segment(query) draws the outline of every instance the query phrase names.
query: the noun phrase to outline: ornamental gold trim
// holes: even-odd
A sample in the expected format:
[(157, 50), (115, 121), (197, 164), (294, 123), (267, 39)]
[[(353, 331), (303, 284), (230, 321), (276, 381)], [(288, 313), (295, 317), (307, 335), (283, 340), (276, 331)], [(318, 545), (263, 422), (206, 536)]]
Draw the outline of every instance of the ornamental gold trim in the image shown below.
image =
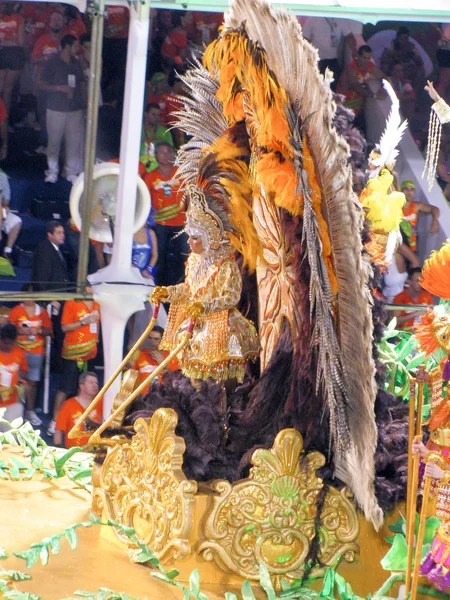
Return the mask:
[[(206, 561), (213, 561), (222, 571), (236, 573), (245, 578), (253, 580), (259, 580), (259, 564), (264, 563), (276, 581), (280, 576), (299, 579), (305, 571), (305, 564), (315, 532), (315, 521), (319, 496), (323, 488), (323, 480), (316, 475), (316, 470), (325, 464), (325, 457), (319, 452), (303, 454), (303, 439), (300, 433), (293, 429), (285, 429), (278, 434), (271, 450), (259, 449), (254, 452), (249, 478), (231, 484), (223, 479), (212, 483), (215, 494), (206, 515), (203, 530), (206, 538), (201, 540), (197, 549)], [(321, 516), (319, 557), (322, 566), (314, 569), (310, 575), (321, 575), (328, 566), (336, 567), (342, 558), (351, 563), (359, 549), (355, 541), (360, 531), (357, 514), (346, 490), (339, 491), (331, 486), (327, 491)]]
[[(160, 407), (150, 419), (138, 418), (134, 425), (135, 434), (129, 442), (118, 444), (109, 450), (99, 475), (96, 475), (96, 487), (93, 499), (93, 506), (97, 513), (101, 509), (105, 518), (113, 520), (125, 526), (134, 528), (139, 539), (150, 547), (159, 559), (169, 563), (187, 556), (192, 552), (189, 537), (193, 522), (194, 496), (197, 491), (197, 483), (186, 479), (182, 471), (182, 467), (185, 444), (184, 440), (175, 434), (178, 419), (174, 410)], [(128, 538), (122, 531), (115, 529), (116, 533), (120, 540), (129, 545), (131, 557), (135, 548)]]

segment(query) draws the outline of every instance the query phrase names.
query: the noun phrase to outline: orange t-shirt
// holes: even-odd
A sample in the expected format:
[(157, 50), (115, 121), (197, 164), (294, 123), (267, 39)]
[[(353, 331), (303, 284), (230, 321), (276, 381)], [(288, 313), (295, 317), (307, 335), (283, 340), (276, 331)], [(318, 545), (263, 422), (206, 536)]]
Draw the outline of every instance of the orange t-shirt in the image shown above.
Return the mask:
[(143, 178), (150, 192), (152, 204), (152, 208), (156, 211), (153, 216), (156, 223), (161, 225), (170, 226), (182, 226), (186, 223), (185, 208), (182, 198), (182, 194), (179, 192), (180, 180), (176, 179), (177, 171), (177, 167), (174, 167), (169, 177), (165, 179), (158, 169), (155, 169), (149, 173), (145, 174)]
[(9, 321), (15, 324), (18, 330), (17, 345), (25, 351), (31, 354), (44, 354), (44, 349), (45, 337), (39, 334), (34, 336), (35, 339), (30, 339), (28, 335), (20, 333), (26, 331), (23, 327), (24, 323), (27, 327), (42, 328), (40, 327), (52, 329), (52, 323), (48, 314), (43, 308), (37, 305), (35, 315), (31, 317), (28, 315), (23, 304), (20, 304), (13, 307), (9, 315)]
[[(139, 351), (133, 363), (132, 368), (139, 371), (139, 385), (160, 365), (153, 357), (148, 349), (145, 348)], [(172, 359), (167, 366), (169, 371), (179, 370), (180, 368), (176, 360)], [(165, 360), (169, 354), (167, 351), (162, 352), (164, 359)], [(162, 371), (157, 379), (161, 381), (163, 375)], [(147, 393), (148, 389), (147, 387), (142, 393)]]
[[(414, 301), (409, 294), (407, 289), (394, 297), (393, 304), (428, 304), (433, 305), (433, 299), (431, 295), (426, 290), (422, 290), (419, 295), (417, 301)], [(400, 329), (411, 331), (413, 330), (414, 318), (411, 318), (402, 325), (396, 326)], [(407, 311), (401, 311), (400, 317), (408, 314)]]
[(13, 14), (11, 15), (6, 15), (1, 17), (0, 22), (0, 41), (18, 42), (17, 43), (19, 46), (18, 36), (20, 27), (23, 22), (23, 17), (18, 14)]
[[(94, 358), (97, 353), (97, 349), (99, 330), (99, 322), (83, 325), (76, 330), (70, 331), (65, 333), (62, 356), (68, 360), (80, 360), (85, 361)], [(91, 309), (82, 301), (69, 300), (65, 303), (60, 324), (65, 325), (77, 322), (84, 316), (97, 312), (100, 316), (100, 307), (98, 303), (94, 301)]]
[(47, 59), (52, 57), (58, 54), (60, 46), (60, 40), (54, 40), (49, 33), (45, 33), (38, 38), (33, 48), (31, 55), (32, 58), (44, 57)]
[[(72, 397), (64, 402), (59, 412), (56, 422), (55, 429), (64, 432), (65, 436), (65, 445), (68, 449), (75, 446), (83, 446), (87, 443), (91, 434), (73, 439), (69, 439), (67, 434), (68, 434), (85, 410), (76, 397)], [(102, 418), (102, 402), (101, 400), (92, 413), (90, 414), (89, 418), (96, 422), (101, 422)]]
[(28, 372), (28, 367), (25, 351), (15, 345), (9, 353), (0, 352), (0, 407), (4, 407), (9, 405), (14, 404), (18, 401), (18, 394), (17, 387), (19, 383), (19, 372)]
[(118, 39), (123, 39), (128, 37), (129, 17), (129, 11), (127, 8), (118, 6), (113, 6), (107, 5), (107, 17), (104, 24), (104, 37)]

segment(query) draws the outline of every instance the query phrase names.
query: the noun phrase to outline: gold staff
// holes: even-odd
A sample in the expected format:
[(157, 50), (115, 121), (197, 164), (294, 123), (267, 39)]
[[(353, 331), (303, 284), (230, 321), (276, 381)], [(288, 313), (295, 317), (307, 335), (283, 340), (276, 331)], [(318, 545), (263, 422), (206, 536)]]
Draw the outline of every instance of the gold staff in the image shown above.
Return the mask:
[(95, 397), (75, 424), (68, 434), (68, 438), (73, 439), (81, 437), (86, 435), (86, 432), (81, 429), (81, 425), (83, 425), (89, 415), (94, 409), (103, 397), (104, 393), (108, 390), (114, 381), (129, 361), (135, 352), (144, 342), (154, 327), (157, 321), (160, 306), (160, 302), (154, 305), (152, 317), (147, 327), (117, 368)]
[[(426, 475), (425, 477), (424, 484), (422, 504), (419, 527), (416, 544), (416, 549), (414, 569), (412, 580), (411, 592), (409, 600), (416, 600), (418, 585), (422, 551), (423, 545), (423, 541), (430, 497), (432, 478)], [(430, 453), (425, 462), (437, 464), (443, 462), (441, 457), (434, 453)]]
[[(407, 495), (407, 543), (408, 549), (405, 588), (405, 598), (411, 589), (412, 569), (412, 563), (414, 539), (415, 521), (418, 486), (419, 470), (419, 455), (412, 455), (412, 450), (413, 440), (422, 441), (422, 435), (421, 431), (422, 425), (422, 416), (424, 393), (424, 385), (427, 378), (427, 373), (422, 365), (417, 372), (417, 379), (411, 377), (410, 386), (409, 421), (408, 436), (408, 472)], [(414, 406), (416, 380), (418, 384), (418, 394), (417, 421), (415, 418)]]

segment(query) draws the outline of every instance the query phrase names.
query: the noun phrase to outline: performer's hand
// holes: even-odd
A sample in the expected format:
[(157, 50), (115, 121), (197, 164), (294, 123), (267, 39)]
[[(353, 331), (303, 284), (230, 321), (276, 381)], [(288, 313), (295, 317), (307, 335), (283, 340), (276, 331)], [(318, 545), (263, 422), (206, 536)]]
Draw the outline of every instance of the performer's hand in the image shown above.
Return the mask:
[(168, 295), (168, 291), (167, 288), (160, 286), (156, 286), (150, 296), (150, 301), (154, 304), (156, 304), (167, 299)]
[(441, 479), (443, 478), (445, 473), (444, 470), (434, 463), (430, 462), (425, 467), (425, 475), (430, 477), (434, 479)]
[(424, 89), (428, 92), (430, 96), (435, 102), (439, 100), (440, 97), (434, 88), (433, 83), (429, 81), (427, 81), (427, 84)]
[(433, 218), (430, 229), (430, 233), (437, 233), (439, 230), (439, 224), (438, 220), (434, 219)]
[(422, 459), (427, 457), (429, 453), (429, 451), (423, 443), (422, 441), (418, 440), (414, 440), (412, 446), (412, 454), (415, 455), (420, 456)]
[(193, 302), (187, 306), (186, 311), (187, 315), (193, 319), (193, 320), (197, 319), (200, 315), (204, 313), (205, 309), (203, 303), (196, 301), (198, 302)]

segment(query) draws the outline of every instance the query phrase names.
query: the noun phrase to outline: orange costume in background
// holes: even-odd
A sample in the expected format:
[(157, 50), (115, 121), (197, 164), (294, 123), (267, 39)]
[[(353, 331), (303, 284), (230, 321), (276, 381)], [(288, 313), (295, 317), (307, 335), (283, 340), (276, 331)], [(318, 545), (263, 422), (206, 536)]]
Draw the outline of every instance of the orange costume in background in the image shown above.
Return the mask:
[(14, 306), (11, 311), (8, 318), (17, 328), (18, 335), (16, 344), (26, 352), (32, 354), (44, 354), (44, 349), (45, 337), (39, 334), (32, 339), (27, 335), (21, 332), (27, 331), (23, 327), (24, 322), (28, 327), (52, 329), (52, 323), (47, 312), (39, 306), (34, 316), (30, 317), (26, 312), (24, 306), (22, 304)]
[[(428, 304), (433, 305), (433, 299), (431, 295), (427, 292), (423, 290), (420, 292), (417, 301), (415, 301), (409, 296), (408, 290), (404, 290), (394, 298), (393, 303), (396, 304), (417, 304), (415, 305)], [(402, 325), (398, 325), (398, 328), (409, 331), (413, 331), (415, 318), (411, 318)], [(400, 316), (403, 316), (407, 314), (407, 311), (402, 311)]]
[(0, 407), (4, 407), (17, 403), (18, 399), (19, 372), (28, 372), (28, 366), (25, 353), (21, 348), (14, 346), (10, 352), (0, 352)]
[[(133, 362), (132, 369), (139, 371), (139, 385), (161, 364), (154, 358), (149, 350), (143, 347), (133, 358)], [(177, 360), (173, 359), (169, 363), (166, 368), (170, 371), (180, 370)], [(169, 353), (166, 351), (162, 353), (164, 361)], [(163, 371), (159, 376), (158, 381), (161, 381), (163, 375)], [(147, 393), (149, 388), (147, 387), (142, 393)]]
[[(63, 349), (63, 358), (69, 360), (86, 361), (94, 358), (97, 354), (97, 348), (99, 331), (99, 323), (92, 323), (84, 325), (73, 331), (66, 332), (65, 335)], [(61, 320), (61, 324), (65, 325), (77, 322), (85, 316), (94, 313), (96, 310), (100, 315), (100, 307), (98, 303), (94, 301), (92, 309), (89, 309), (85, 303), (81, 301), (70, 300), (65, 303)]]

